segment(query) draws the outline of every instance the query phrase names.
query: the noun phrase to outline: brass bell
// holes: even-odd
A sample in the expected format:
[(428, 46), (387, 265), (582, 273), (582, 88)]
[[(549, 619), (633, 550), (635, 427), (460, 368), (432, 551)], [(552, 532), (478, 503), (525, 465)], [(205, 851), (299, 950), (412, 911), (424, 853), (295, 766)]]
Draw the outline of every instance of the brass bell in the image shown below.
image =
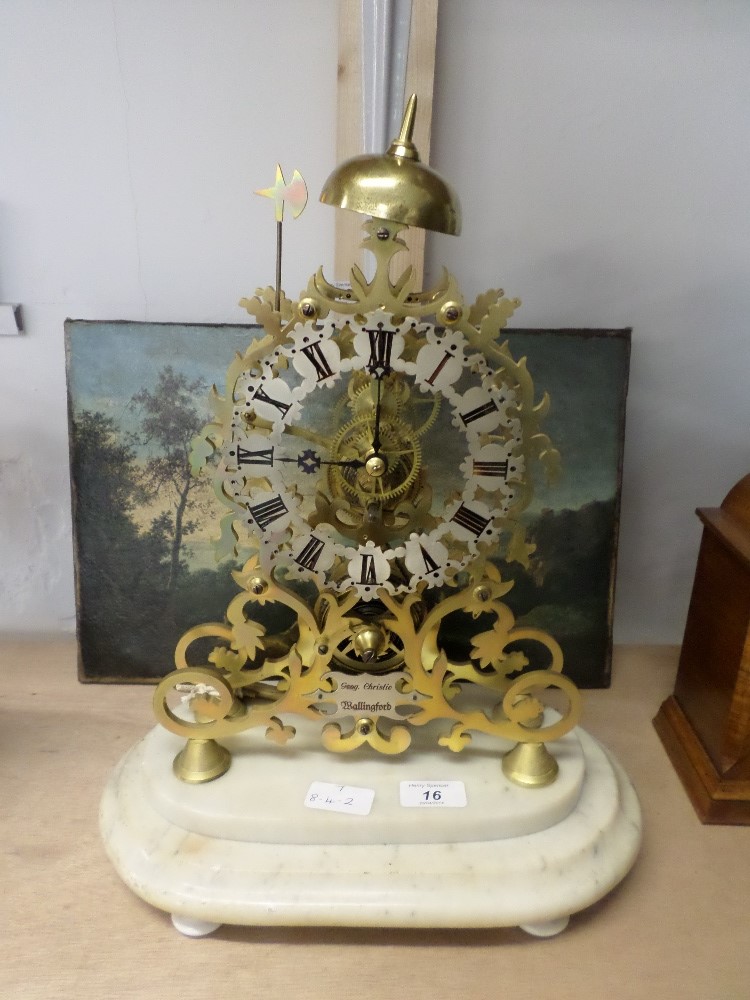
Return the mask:
[(394, 139), (386, 153), (362, 155), (349, 159), (335, 169), (325, 183), (320, 196), (321, 202), (384, 220), (458, 236), (461, 228), (461, 213), (459, 199), (448, 183), (437, 173), (421, 161), (412, 138), (418, 98), (413, 93), (407, 103), (399, 136)]

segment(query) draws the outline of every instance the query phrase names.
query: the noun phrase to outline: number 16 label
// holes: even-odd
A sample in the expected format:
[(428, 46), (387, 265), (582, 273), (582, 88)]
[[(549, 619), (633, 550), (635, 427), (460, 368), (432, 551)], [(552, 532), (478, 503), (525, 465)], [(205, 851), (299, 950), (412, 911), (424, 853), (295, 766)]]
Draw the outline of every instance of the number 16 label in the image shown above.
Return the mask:
[(400, 786), (400, 803), (401, 807), (434, 808), (461, 808), (467, 805), (465, 786), (462, 781), (401, 781)]

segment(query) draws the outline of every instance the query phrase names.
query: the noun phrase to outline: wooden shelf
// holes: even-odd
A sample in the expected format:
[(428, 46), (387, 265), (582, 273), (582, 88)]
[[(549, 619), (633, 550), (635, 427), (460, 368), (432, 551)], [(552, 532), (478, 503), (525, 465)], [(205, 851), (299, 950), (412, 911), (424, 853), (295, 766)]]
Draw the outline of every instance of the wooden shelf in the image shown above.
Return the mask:
[(747, 996), (747, 887), (750, 882), (750, 839), (745, 827), (702, 826), (650, 722), (673, 688), (679, 651), (672, 647), (617, 648), (611, 690), (584, 692), (584, 726), (619, 758), (640, 794), (644, 819), (644, 846), (633, 871), (612, 895), (575, 918), (559, 938), (538, 941), (518, 930), (472, 931), (244, 928), (224, 927), (211, 938), (193, 942), (176, 933), (168, 916), (145, 905), (122, 884), (105, 856), (98, 831), (97, 810), (108, 772), (130, 747), (153, 727), (150, 690), (141, 686), (79, 685), (75, 678), (75, 643), (71, 637), (43, 640), (6, 639), (0, 645), (0, 665), (4, 678), (2, 698), (4, 913), (2, 996), (11, 1000), (58, 1000), (227, 997), (244, 994), (267, 998), (343, 997), (377, 984), (382, 995), (417, 1000), (447, 997), (493, 998), (511, 980), (514, 1000), (549, 995), (557, 999), (678, 997), (682, 1000)]

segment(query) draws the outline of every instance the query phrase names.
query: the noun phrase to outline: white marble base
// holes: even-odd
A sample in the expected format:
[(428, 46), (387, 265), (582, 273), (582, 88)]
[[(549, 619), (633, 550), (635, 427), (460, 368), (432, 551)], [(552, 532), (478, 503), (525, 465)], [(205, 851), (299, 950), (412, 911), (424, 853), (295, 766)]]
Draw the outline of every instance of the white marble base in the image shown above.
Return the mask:
[[(416, 747), (399, 757), (383, 758), (365, 750), (338, 756), (318, 748), (316, 734), (300, 732), (291, 745), (276, 747), (254, 732), (226, 741), (233, 754), (232, 767), (222, 778), (204, 785), (185, 785), (172, 775), (172, 760), (184, 742), (158, 727), (128, 753), (110, 777), (101, 805), (101, 828), (106, 849), (118, 873), (138, 896), (171, 914), (178, 931), (197, 937), (222, 924), (429, 927), (519, 927), (546, 937), (563, 929), (569, 916), (599, 900), (623, 878), (633, 864), (640, 844), (640, 811), (635, 792), (621, 768), (593, 738), (579, 728), (549, 747), (560, 763), (560, 776), (548, 789), (522, 789), (510, 784), (501, 771), (499, 743), (479, 740), (458, 756), (441, 749)], [(368, 817), (312, 810), (302, 804), (313, 780), (374, 788), (376, 797)], [(401, 780), (462, 780), (466, 786), (467, 804), (464, 808), (404, 808), (398, 803)]]

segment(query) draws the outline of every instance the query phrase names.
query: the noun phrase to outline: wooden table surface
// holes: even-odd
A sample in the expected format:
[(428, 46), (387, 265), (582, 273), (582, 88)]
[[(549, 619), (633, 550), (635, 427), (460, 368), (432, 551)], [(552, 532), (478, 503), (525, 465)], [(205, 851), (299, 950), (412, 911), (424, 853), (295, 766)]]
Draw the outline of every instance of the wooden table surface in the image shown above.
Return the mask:
[(80, 1000), (272, 998), (441, 998), (551, 999), (747, 1000), (750, 996), (750, 828), (702, 826), (697, 819), (650, 723), (662, 700), (672, 691), (678, 651), (671, 647), (623, 647), (616, 651), (611, 690), (585, 692), (584, 726), (615, 753), (634, 782), (642, 802), (645, 829), (642, 853), (632, 873), (608, 898), (574, 918), (562, 936), (536, 940), (517, 929), (442, 931), (224, 927), (209, 939), (189, 940), (173, 930), (169, 916), (144, 904), (122, 884), (103, 853), (97, 821), (99, 799), (110, 768), (152, 725), (149, 687), (77, 684), (74, 639), (66, 637), (0, 641), (1, 707), (2, 871), (0, 997), (4, 1000)]

